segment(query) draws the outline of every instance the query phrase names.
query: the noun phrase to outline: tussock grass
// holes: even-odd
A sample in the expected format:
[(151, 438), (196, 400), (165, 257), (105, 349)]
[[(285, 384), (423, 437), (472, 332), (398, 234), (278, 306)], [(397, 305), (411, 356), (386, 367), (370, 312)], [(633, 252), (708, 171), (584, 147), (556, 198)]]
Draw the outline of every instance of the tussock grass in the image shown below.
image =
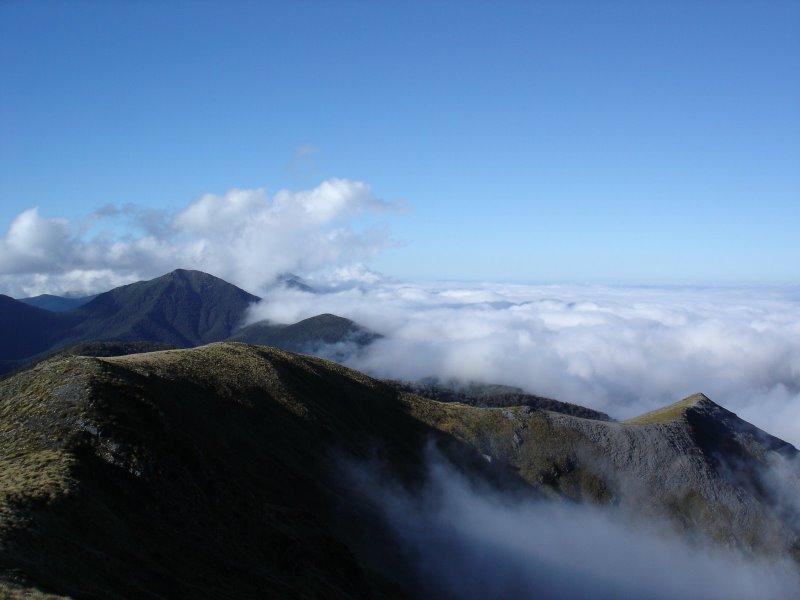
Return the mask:
[(710, 401), (703, 393), (696, 393), (675, 403), (638, 416), (634, 417), (623, 422), (624, 424), (633, 425), (661, 424), (677, 420), (682, 417), (686, 410), (702, 401)]

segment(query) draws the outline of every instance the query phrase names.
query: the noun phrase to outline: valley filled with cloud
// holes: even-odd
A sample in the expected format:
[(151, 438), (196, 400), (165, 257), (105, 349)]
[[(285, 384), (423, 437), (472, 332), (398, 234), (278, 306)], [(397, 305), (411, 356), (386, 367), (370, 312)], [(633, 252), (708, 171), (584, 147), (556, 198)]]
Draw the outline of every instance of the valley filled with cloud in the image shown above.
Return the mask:
[(627, 418), (701, 391), (763, 429), (796, 444), (800, 442), (800, 291), (794, 288), (692, 287), (422, 283), (381, 281), (315, 294), (288, 289), (274, 289), (254, 311), (257, 317), (289, 322), (325, 311), (346, 316), (386, 336), (352, 359), (350, 365), (378, 376), (405, 379), (426, 377), (499, 383), (520, 387), (528, 392), (597, 408), (616, 418)]
[[(384, 336), (365, 351), (352, 354), (349, 365), (379, 377), (406, 379), (433, 377), (443, 380), (492, 382), (521, 387), (524, 391), (592, 407), (621, 420), (701, 391), (758, 426), (793, 443), (800, 444), (800, 289), (794, 286), (543, 285), (446, 281), (422, 282), (396, 280), (371, 270), (363, 264), (393, 243), (385, 217), (396, 215), (401, 205), (379, 199), (365, 182), (332, 178), (311, 189), (299, 191), (231, 190), (223, 195), (205, 194), (173, 212), (152, 212), (133, 205), (103, 207), (79, 222), (43, 215), (34, 207), (17, 215), (0, 242), (0, 285), (11, 295), (102, 291), (116, 285), (155, 276), (177, 267), (204, 270), (266, 298), (253, 309), (249, 320), (267, 319), (287, 323), (325, 312), (346, 316)], [(292, 271), (306, 277), (316, 293), (274, 285), (276, 276)]]

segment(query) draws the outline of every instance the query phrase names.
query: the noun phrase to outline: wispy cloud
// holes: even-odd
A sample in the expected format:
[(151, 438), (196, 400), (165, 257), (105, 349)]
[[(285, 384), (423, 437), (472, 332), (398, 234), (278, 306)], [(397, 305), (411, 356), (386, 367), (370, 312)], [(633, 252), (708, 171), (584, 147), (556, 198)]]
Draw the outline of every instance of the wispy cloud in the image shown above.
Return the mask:
[(429, 597), (482, 598), (640, 598), (777, 599), (790, 597), (800, 584), (796, 566), (789, 559), (761, 560), (717, 547), (689, 542), (676, 533), (673, 526), (652, 516), (645, 520), (622, 508), (547, 502), (520, 495), (506, 495), (469, 481), (435, 452), (430, 457), (428, 480), (421, 490), (412, 494), (373, 464), (347, 464), (347, 472), (354, 478), (353, 486), (381, 510), (413, 564), (422, 593)]

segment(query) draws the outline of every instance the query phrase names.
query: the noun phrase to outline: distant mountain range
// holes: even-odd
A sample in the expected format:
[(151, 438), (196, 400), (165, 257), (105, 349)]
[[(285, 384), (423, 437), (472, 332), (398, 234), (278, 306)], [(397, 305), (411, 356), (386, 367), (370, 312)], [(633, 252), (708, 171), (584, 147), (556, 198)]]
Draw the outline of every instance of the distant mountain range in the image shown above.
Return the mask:
[[(448, 392), (429, 383), (414, 387), (378, 381), (332, 362), (262, 346), (224, 342), (195, 348), (126, 354), (155, 348), (116, 341), (83, 349), (103, 357), (55, 356), (0, 383), (0, 596), (15, 598), (445, 598), (434, 571), (417, 565), (415, 554), (403, 551), (402, 535), (385, 522), (382, 509), (343, 465), (380, 465), (382, 477), (415, 494), (431, 476), (429, 459), (432, 449), (478, 488), (500, 497), (624, 508), (632, 523), (668, 523), (688, 539), (703, 540), (752, 555), (800, 560), (800, 515), (794, 498), (785, 503), (768, 477), (771, 464), (784, 464), (797, 478), (797, 449), (749, 424), (700, 394), (626, 422), (613, 422), (600, 413), (496, 385)], [(224, 334), (233, 312), (201, 310), (195, 300), (208, 276), (180, 273), (134, 290), (159, 317), (171, 314), (145, 290), (156, 289), (180, 299)], [(625, 574), (611, 596), (599, 576), (593, 597), (665, 597), (661, 590), (637, 588), (636, 574)], [(570, 573), (560, 574), (545, 566), (543, 571), (560, 578), (560, 594), (547, 595), (547, 577), (541, 583), (545, 597), (570, 597)], [(203, 339), (188, 322), (172, 319), (171, 330), (183, 340)], [(250, 298), (230, 291), (220, 297), (234, 307)], [(131, 328), (136, 320), (110, 321)], [(503, 569), (489, 561), (486, 569)]]
[[(314, 352), (327, 345), (342, 343), (367, 344), (378, 337), (349, 320), (331, 315), (322, 315), (291, 325), (261, 322), (240, 330), (249, 308), (261, 299), (221, 279), (202, 272), (179, 269), (155, 279), (122, 286), (94, 296), (80, 297), (39, 296), (17, 300), (0, 294), (0, 373), (24, 366), (64, 348), (86, 341), (135, 341), (152, 342), (173, 347), (191, 347), (237, 336), (251, 343), (262, 343), (298, 351)], [(292, 274), (281, 279), (281, 284), (307, 291), (312, 289)]]
[(87, 303), (96, 297), (96, 295), (78, 296), (60, 296), (48, 294), (44, 294), (20, 299), (20, 301), (32, 306), (55, 312), (60, 312), (74, 309)]

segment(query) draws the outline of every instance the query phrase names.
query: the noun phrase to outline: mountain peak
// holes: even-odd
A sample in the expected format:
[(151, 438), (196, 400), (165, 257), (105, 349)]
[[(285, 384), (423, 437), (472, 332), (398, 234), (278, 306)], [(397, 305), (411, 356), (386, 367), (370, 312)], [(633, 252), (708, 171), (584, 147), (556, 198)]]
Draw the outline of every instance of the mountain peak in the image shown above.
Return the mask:
[(113, 339), (127, 341), (137, 340), (157, 341), (176, 346), (191, 346), (227, 338), (242, 322), (248, 308), (261, 299), (211, 274), (195, 270), (177, 269), (155, 279), (129, 284), (98, 295), (95, 299), (77, 309), (84, 320), (75, 330), (72, 341)]
[(155, 281), (160, 280), (172, 280), (195, 281), (206, 281), (223, 283), (227, 285), (233, 285), (218, 277), (203, 271), (179, 268), (169, 272), (162, 276), (155, 279)]
[(304, 319), (294, 324), (285, 325), (264, 321), (258, 321), (240, 329), (228, 339), (239, 342), (279, 347), (298, 352), (314, 352), (322, 346), (350, 342), (360, 347), (370, 344), (381, 336), (361, 326), (347, 318), (328, 313), (324, 313)]
[(719, 407), (719, 405), (714, 402), (707, 396), (703, 393), (699, 392), (688, 396), (675, 404), (683, 404), (687, 409), (691, 408), (714, 407)]
[(674, 403), (629, 419), (624, 423), (631, 424), (662, 424), (675, 421), (681, 418), (690, 409), (719, 407), (703, 393), (695, 393), (679, 401)]
[(299, 322), (312, 322), (329, 323), (352, 324), (353, 322), (352, 320), (330, 313), (324, 313), (307, 318)]
[(297, 290), (309, 293), (316, 293), (315, 288), (310, 285), (300, 277), (298, 275), (291, 273), (285, 273), (277, 276), (275, 282), (280, 285)]
[[(348, 319), (328, 313), (312, 317), (291, 325), (263, 321), (241, 328), (252, 305), (262, 299), (218, 277), (203, 271), (179, 268), (153, 279), (127, 284), (92, 297), (70, 298), (46, 295), (19, 300), (0, 294), (0, 373), (15, 370), (25, 364), (32, 364), (55, 352), (85, 342), (121, 342), (129, 350), (131, 342), (156, 343), (172, 347), (189, 347), (228, 339), (314, 353), (325, 348), (326, 356), (341, 359), (355, 347), (364, 346), (381, 337)], [(336, 352), (326, 348), (338, 344)]]

